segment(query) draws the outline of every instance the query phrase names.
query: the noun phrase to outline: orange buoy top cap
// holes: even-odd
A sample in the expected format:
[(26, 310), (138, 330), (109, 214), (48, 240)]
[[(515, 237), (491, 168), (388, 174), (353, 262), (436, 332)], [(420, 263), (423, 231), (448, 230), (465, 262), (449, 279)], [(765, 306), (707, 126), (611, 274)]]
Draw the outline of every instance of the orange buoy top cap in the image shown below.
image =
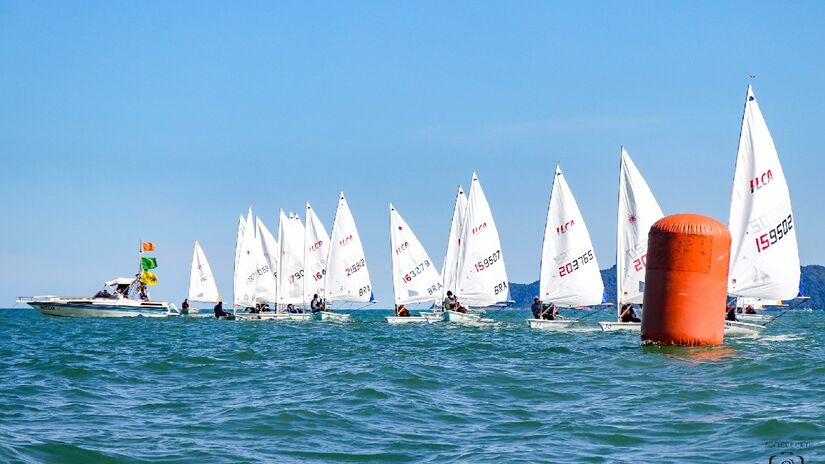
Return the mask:
[(726, 226), (713, 218), (693, 213), (681, 213), (664, 217), (656, 222), (651, 227), (651, 232), (655, 230), (667, 233), (674, 233), (694, 235), (729, 236), (729, 232)]

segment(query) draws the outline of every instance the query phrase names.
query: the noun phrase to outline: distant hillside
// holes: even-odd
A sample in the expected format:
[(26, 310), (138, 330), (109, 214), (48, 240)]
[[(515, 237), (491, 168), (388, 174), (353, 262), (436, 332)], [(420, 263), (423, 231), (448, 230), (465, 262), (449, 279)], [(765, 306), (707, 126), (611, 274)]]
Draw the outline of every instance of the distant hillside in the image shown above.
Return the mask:
[[(810, 307), (817, 309), (825, 309), (825, 267), (818, 265), (802, 266), (802, 283), (804, 294), (812, 299), (802, 303), (794, 303), (790, 306)], [(532, 303), (532, 298), (539, 294), (539, 281), (528, 284), (510, 283), (511, 298), (515, 301), (514, 307), (523, 308), (529, 307)], [(614, 264), (611, 268), (600, 270), (605, 287), (606, 296), (608, 301), (615, 304), (616, 284), (616, 269)]]

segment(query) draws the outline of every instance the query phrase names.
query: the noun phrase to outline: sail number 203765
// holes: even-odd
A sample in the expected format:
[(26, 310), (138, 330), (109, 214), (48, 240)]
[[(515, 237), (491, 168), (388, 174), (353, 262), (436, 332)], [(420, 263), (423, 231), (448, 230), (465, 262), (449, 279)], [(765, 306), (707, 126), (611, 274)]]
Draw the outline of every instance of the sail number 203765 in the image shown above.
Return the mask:
[(500, 260), (501, 256), (501, 252), (502, 251), (498, 250), (486, 258), (475, 263), (474, 267), (477, 272), (480, 272), (491, 266), (495, 263)]
[(758, 253), (767, 249), (771, 246), (775, 244), (784, 237), (787, 236), (788, 232), (793, 229), (792, 219), (792, 215), (790, 215), (774, 228), (769, 230), (769, 232), (762, 235), (755, 239)]
[(563, 277), (577, 270), (582, 266), (586, 264), (595, 259), (592, 249), (587, 252), (570, 262), (569, 262), (564, 265), (559, 267), (559, 277)]

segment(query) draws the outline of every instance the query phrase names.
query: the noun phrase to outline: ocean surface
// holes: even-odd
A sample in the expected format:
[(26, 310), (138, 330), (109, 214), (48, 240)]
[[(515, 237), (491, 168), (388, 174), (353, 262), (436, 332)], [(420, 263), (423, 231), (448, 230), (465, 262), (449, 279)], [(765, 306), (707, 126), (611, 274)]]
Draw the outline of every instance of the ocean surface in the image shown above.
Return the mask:
[(211, 318), (137, 319), (83, 319), (46, 317), (30, 309), (0, 310), (0, 462), (108, 463), (301, 462), (431, 462), (435, 463), (596, 462), (754, 463), (783, 462), (825, 462), (825, 312), (789, 312), (758, 337), (728, 339), (722, 348), (665, 348), (640, 346), (638, 334), (600, 332), (594, 321), (608, 319), (606, 312), (589, 319), (581, 331), (543, 332), (526, 328), (527, 311), (494, 311), (490, 316), (501, 321), (497, 326), (476, 328), (447, 324), (390, 326), (382, 319), (389, 311), (359, 311), (350, 324), (218, 321)]

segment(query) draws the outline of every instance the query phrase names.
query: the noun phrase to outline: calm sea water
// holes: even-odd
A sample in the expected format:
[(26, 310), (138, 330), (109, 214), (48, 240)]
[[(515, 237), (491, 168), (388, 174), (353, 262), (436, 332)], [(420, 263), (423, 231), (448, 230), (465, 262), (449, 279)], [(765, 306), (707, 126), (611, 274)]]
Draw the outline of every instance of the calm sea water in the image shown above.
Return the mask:
[(601, 462), (768, 463), (771, 455), (793, 453), (809, 463), (825, 461), (825, 312), (788, 313), (760, 337), (729, 339), (724, 347), (697, 349), (640, 347), (638, 335), (600, 332), (595, 324), (578, 332), (542, 332), (526, 328), (527, 312), (505, 311), (491, 313), (502, 322), (496, 327), (472, 328), (445, 324), (389, 327), (380, 311), (359, 312), (351, 324), (217, 321), (213, 319), (80, 319), (47, 317), (29, 309), (0, 310), (0, 461), (5, 462), (329, 462)]

